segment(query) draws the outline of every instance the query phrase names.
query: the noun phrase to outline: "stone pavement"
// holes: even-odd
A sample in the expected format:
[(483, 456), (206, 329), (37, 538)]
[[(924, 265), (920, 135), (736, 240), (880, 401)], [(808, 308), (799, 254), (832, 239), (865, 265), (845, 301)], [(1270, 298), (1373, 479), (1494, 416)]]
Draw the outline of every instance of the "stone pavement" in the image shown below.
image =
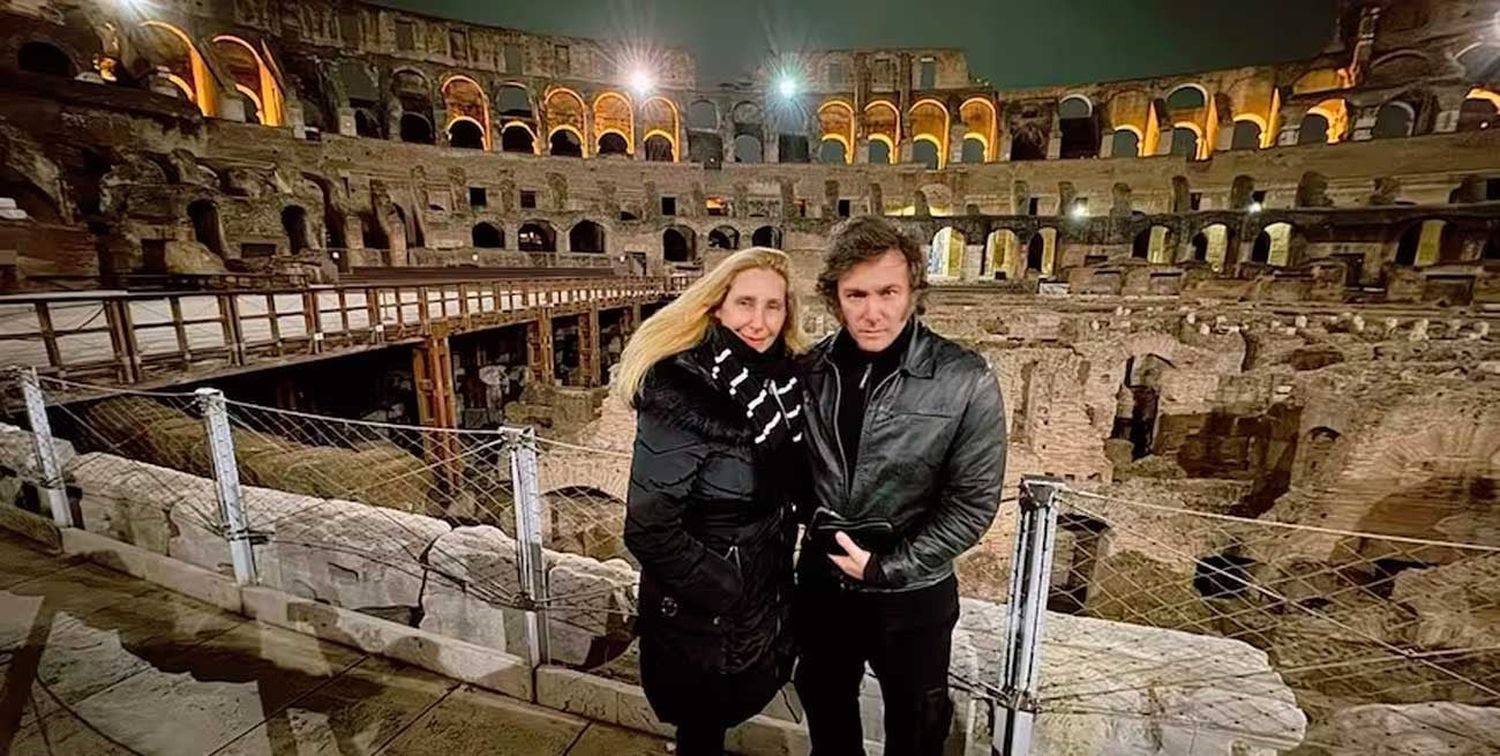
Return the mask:
[(664, 740), (545, 709), (420, 670), (241, 617), (92, 564), (46, 555), (11, 537), (0, 535), (0, 754), (344, 754), (502, 754), (506, 756), (639, 756), (668, 753)]

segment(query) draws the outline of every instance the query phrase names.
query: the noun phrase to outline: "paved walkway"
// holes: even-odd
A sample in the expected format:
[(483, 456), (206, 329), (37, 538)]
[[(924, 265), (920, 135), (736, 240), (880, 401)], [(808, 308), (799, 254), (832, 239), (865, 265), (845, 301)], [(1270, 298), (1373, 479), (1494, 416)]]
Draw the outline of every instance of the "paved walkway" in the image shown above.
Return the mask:
[(234, 615), (96, 565), (44, 555), (7, 536), (0, 536), (0, 754), (367, 754), (503, 754), (507, 756), (631, 756), (667, 753), (665, 741), (548, 710), (410, 667)]

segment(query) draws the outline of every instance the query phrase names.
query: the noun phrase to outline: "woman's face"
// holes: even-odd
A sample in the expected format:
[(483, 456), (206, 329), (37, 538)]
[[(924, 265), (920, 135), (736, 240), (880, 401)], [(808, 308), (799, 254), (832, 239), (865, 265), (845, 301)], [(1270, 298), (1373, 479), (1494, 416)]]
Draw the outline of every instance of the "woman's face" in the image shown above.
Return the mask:
[(772, 346), (781, 332), (786, 319), (786, 283), (779, 273), (769, 269), (759, 268), (742, 271), (735, 276), (723, 301), (714, 314), (721, 324), (732, 331), (743, 341), (757, 351), (764, 352)]

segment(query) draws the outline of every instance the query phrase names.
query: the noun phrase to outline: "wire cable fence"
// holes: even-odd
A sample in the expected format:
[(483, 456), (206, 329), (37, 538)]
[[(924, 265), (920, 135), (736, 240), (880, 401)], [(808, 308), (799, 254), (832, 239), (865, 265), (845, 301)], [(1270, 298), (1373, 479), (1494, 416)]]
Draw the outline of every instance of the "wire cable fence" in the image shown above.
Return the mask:
[[(1186, 638), (1168, 653), (1130, 654), (1083, 634), (1047, 638), (1048, 653), (1067, 654), (1071, 664), (1043, 678), (1038, 696), (1042, 713), (1146, 717), (1233, 737), (1223, 723), (1241, 722), (1248, 728), (1292, 727), (1283, 691), (1288, 687), (1308, 722), (1301, 753), (1339, 752), (1426, 753), (1441, 739), (1462, 741), (1476, 753), (1500, 752), (1500, 734), (1476, 743), (1468, 708), (1500, 706), (1500, 544), (1454, 542), (1397, 534), (1336, 530), (1123, 499), (1064, 487), (1058, 499), (1057, 543), (1047, 604), (1057, 612), (1190, 633), (1203, 641)], [(1140, 694), (1158, 689), (1164, 680), (1199, 692), (1175, 701)], [(1228, 649), (1219, 639), (1242, 642), (1264, 654), (1270, 669)], [(1367, 726), (1372, 715), (1384, 722), (1378, 729)], [(1459, 706), (1436, 710), (1434, 701)], [(1080, 626), (1107, 633), (1107, 626)]]

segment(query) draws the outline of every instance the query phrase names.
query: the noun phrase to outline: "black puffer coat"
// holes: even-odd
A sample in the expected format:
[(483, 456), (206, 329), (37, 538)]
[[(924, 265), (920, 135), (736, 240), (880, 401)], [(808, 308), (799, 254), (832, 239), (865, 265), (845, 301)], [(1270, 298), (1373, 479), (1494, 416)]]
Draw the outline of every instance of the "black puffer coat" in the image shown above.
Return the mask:
[[(791, 498), (806, 481), (806, 454), (800, 444), (788, 442), (773, 451), (754, 448), (752, 429), (744, 408), (715, 386), (711, 379), (713, 338), (696, 347), (664, 359), (652, 368), (636, 401), (638, 419), (624, 533), (626, 545), (642, 566), (637, 628), (644, 641), (674, 650), (669, 663), (689, 667), (693, 673), (733, 674), (767, 663), (767, 654), (775, 654), (777, 667), (790, 667), (792, 653), (788, 619), (794, 576), (792, 558), (796, 527)], [(766, 691), (767, 700), (779, 684)]]

